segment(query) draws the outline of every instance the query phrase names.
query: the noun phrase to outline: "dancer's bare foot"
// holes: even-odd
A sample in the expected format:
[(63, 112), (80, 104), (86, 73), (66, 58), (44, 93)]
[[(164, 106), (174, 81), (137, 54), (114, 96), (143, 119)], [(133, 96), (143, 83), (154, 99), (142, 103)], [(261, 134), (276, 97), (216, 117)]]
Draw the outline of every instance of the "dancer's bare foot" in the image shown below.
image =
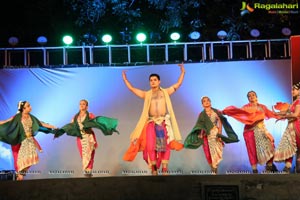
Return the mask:
[(168, 175), (169, 173), (167, 168), (165, 167), (163, 167), (162, 170), (162, 175)]
[(84, 176), (88, 178), (91, 178), (93, 176), (92, 171), (91, 169), (87, 168), (84, 172)]
[(152, 175), (156, 175), (154, 176), (158, 175), (157, 168), (156, 164), (153, 164), (151, 168), (151, 171)]
[(17, 174), (17, 181), (21, 181), (24, 180), (24, 176), (21, 174)]

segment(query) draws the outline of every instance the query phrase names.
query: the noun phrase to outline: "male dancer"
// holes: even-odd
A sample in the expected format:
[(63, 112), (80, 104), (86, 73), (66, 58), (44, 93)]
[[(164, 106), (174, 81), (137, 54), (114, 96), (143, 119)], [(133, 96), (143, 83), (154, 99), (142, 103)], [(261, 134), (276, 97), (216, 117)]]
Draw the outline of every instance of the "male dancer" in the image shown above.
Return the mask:
[(183, 64), (179, 64), (181, 71), (178, 81), (169, 88), (161, 88), (160, 83), (160, 76), (157, 74), (152, 74), (149, 76), (150, 90), (146, 91), (133, 87), (127, 78), (125, 70), (122, 74), (124, 82), (130, 91), (140, 98), (144, 99), (144, 105), (142, 113), (134, 131), (130, 135), (131, 143), (130, 147), (125, 154), (123, 159), (127, 161), (133, 161), (138, 151), (143, 151), (143, 158), (151, 167), (153, 175), (157, 175), (157, 169), (159, 169), (162, 163), (162, 173), (167, 175), (168, 169), (168, 164), (170, 157), (170, 150), (181, 150), (184, 144), (180, 144), (181, 137), (173, 109), (170, 97), (181, 85), (184, 79), (185, 69)]

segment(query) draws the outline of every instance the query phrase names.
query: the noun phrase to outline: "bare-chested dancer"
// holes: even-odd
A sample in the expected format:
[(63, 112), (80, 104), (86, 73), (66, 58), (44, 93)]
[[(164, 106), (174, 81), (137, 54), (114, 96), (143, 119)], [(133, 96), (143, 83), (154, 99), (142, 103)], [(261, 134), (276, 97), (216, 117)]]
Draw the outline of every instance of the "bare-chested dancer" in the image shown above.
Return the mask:
[(171, 102), (170, 97), (181, 85), (184, 79), (185, 69), (183, 64), (179, 64), (181, 72), (180, 76), (177, 82), (170, 87), (165, 89), (160, 87), (160, 76), (157, 74), (152, 74), (149, 76), (150, 90), (146, 91), (133, 87), (129, 81), (127, 80), (126, 71), (123, 71), (122, 75), (125, 83), (129, 90), (139, 97), (144, 99), (144, 105), (142, 113), (134, 131), (130, 134), (131, 143), (130, 147), (125, 154), (123, 159), (127, 161), (133, 161), (138, 151), (143, 151), (143, 159), (151, 166), (152, 174), (157, 176), (161, 163), (162, 165), (162, 173), (167, 175), (168, 169), (168, 164), (170, 157), (170, 150), (180, 150), (183, 148), (183, 144), (179, 143), (181, 141), (181, 137)]

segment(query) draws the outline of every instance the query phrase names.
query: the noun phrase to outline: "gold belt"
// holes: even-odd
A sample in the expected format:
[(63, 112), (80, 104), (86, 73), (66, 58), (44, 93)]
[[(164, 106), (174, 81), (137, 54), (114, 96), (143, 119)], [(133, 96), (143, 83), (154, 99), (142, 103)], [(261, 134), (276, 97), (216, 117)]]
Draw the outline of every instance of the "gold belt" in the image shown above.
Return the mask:
[(165, 116), (161, 116), (159, 117), (155, 117), (157, 118), (151, 117), (149, 118), (148, 122), (152, 121), (156, 124), (160, 124), (165, 120)]
[(28, 138), (32, 137), (32, 133), (25, 133), (26, 138)]
[(263, 128), (264, 126), (264, 122), (262, 121), (256, 124), (258, 125), (255, 125), (259, 128)]

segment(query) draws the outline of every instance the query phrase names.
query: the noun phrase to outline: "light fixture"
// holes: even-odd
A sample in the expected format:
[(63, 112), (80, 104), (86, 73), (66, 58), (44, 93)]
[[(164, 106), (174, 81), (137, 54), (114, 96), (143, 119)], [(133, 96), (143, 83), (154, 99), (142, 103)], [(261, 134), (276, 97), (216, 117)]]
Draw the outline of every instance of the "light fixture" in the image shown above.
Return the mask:
[(257, 29), (253, 29), (250, 31), (250, 35), (256, 39), (260, 36), (260, 31)]
[(286, 27), (284, 27), (284, 29), (283, 27), (281, 31), (284, 36), (289, 37), (291, 34), (291, 29)]
[(227, 32), (223, 30), (221, 30), (217, 33), (217, 37), (222, 40), (224, 40), (227, 36)]
[(65, 36), (64, 36), (62, 40), (64, 43), (64, 44), (69, 45), (73, 43), (73, 38), (71, 36), (67, 35)]
[(112, 36), (108, 34), (106, 34), (102, 36), (102, 41), (107, 44), (111, 42), (112, 40)]
[(196, 31), (194, 31), (189, 34), (189, 38), (195, 41), (196, 40), (198, 40), (201, 36), (200, 32)]
[(11, 46), (15, 46), (19, 43), (19, 39), (17, 37), (13, 36), (9, 38), (8, 41), (8, 42)]
[(43, 46), (43, 45), (47, 44), (48, 41), (46, 37), (44, 36), (39, 36), (37, 39), (37, 43), (38, 43)]
[(142, 33), (138, 33), (136, 36), (137, 41), (141, 43), (143, 43), (146, 39), (146, 37), (147, 39), (146, 34)]
[(173, 34), (172, 32), (170, 36), (171, 40), (173, 40), (175, 42), (179, 40), (180, 38), (180, 34), (177, 32), (173, 32)]

